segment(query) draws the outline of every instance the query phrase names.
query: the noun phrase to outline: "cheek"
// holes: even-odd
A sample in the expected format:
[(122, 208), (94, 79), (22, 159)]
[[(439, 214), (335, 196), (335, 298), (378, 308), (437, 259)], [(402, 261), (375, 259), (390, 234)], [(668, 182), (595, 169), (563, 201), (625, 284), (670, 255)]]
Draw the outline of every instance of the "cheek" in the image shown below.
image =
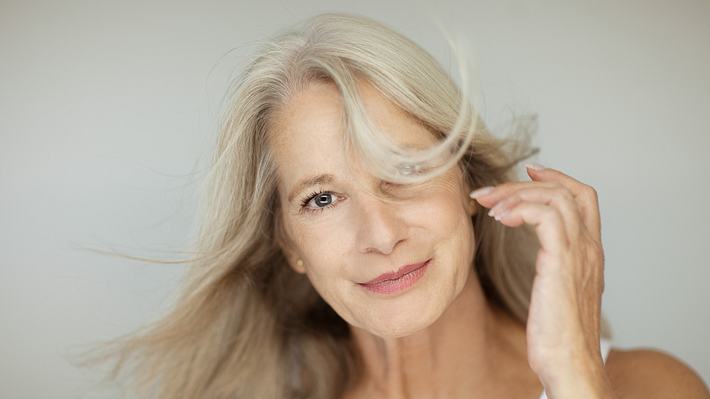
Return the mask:
[(433, 186), (422, 196), (420, 211), (421, 217), (426, 217), (428, 221), (427, 226), (437, 233), (438, 238), (459, 238), (462, 232), (470, 236), (471, 221), (465, 207), (466, 203), (461, 200), (463, 194), (458, 190), (458, 186), (447, 181)]
[(352, 229), (336, 215), (327, 215), (319, 220), (300, 225), (291, 230), (296, 238), (296, 245), (305, 262), (307, 275), (316, 285), (319, 281), (338, 276), (342, 274), (345, 256), (348, 252), (348, 245), (351, 241), (350, 233)]
[(456, 275), (457, 285), (461, 282), (472, 265), (475, 247), (475, 237), (471, 217), (466, 211), (457, 194), (447, 190), (443, 190), (439, 194), (431, 196), (426, 205), (428, 215), (426, 228), (433, 236), (434, 243), (437, 254), (448, 264), (457, 271)]

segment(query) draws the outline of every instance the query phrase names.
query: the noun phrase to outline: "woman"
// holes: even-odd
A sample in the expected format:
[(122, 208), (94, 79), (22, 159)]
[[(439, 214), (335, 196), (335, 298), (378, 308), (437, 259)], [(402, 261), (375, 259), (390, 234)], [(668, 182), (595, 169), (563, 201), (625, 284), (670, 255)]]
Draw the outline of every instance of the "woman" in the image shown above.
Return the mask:
[(706, 386), (692, 370), (674, 357), (653, 350), (612, 351), (600, 312), (604, 265), (598, 204), (594, 189), (555, 169), (530, 165), (528, 182), (516, 182), (512, 167), (533, 153), (521, 139), (499, 140), (490, 134), (449, 77), (424, 50), (387, 27), (368, 18), (344, 14), (322, 14), (304, 22), (267, 43), (239, 79), (219, 141), (206, 195), (197, 257), (176, 308), (161, 321), (137, 335), (116, 342), (120, 371), (125, 360), (134, 360), (133, 376), (151, 398), (538, 398), (710, 397)]

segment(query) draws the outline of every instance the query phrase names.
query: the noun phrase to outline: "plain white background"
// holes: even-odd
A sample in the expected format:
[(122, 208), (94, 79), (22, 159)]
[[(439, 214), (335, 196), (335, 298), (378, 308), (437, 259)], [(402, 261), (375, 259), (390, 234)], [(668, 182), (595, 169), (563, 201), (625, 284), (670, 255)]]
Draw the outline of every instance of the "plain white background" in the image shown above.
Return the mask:
[(478, 57), (484, 119), (502, 135), (511, 110), (539, 114), (539, 132), (534, 143), (543, 149), (534, 161), (560, 169), (598, 189), (600, 200), (606, 261), (605, 311), (614, 329), (614, 345), (623, 348), (652, 347), (676, 354), (708, 381), (710, 377), (710, 328), (707, 248), (710, 198), (708, 150), (710, 146), (710, 3), (706, 0), (662, 1), (550, 1), (510, 0), (411, 2), (360, 1), (355, 5), (345, 1), (237, 1), (207, 2), (5, 1), (0, 2), (0, 358), (0, 396), (4, 398), (119, 398), (119, 388), (98, 385), (97, 373), (72, 367), (69, 357), (94, 342), (123, 334), (158, 317), (172, 302), (184, 266), (148, 265), (77, 250), (82, 245), (111, 248), (131, 254), (171, 258), (170, 251), (183, 249), (194, 229), (197, 181), (202, 177), (216, 131), (217, 111), (231, 74), (242, 66), (255, 42), (298, 20), (322, 11), (350, 11), (378, 18), (415, 40), (456, 74), (445, 40), (434, 25), (434, 17), (469, 40)]

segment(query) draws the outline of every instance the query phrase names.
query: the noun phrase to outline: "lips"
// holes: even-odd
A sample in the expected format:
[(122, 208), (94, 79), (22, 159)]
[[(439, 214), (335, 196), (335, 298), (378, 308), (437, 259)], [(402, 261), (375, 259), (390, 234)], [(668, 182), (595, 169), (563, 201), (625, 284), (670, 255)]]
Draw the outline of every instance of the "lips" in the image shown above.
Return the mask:
[(399, 268), (396, 272), (392, 272), (384, 273), (374, 279), (360, 284), (363, 285), (368, 285), (377, 283), (388, 280), (393, 280), (398, 279), (405, 275), (425, 266), (431, 259), (427, 259), (426, 261), (414, 264), (405, 265)]

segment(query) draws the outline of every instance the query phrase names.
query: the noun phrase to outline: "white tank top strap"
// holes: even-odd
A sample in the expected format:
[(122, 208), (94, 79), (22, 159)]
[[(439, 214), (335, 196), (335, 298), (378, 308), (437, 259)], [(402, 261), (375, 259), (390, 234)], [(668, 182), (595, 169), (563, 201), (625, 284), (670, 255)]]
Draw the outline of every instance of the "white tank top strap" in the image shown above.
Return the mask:
[(607, 339), (601, 337), (600, 342), (600, 350), (604, 363), (606, 363), (607, 358), (611, 348), (611, 341)]
[[(611, 341), (602, 337), (600, 340), (600, 351), (604, 362), (606, 362), (609, 352), (611, 348)], [(548, 398), (544, 390), (542, 394), (541, 394), (539, 399), (548, 399)]]

